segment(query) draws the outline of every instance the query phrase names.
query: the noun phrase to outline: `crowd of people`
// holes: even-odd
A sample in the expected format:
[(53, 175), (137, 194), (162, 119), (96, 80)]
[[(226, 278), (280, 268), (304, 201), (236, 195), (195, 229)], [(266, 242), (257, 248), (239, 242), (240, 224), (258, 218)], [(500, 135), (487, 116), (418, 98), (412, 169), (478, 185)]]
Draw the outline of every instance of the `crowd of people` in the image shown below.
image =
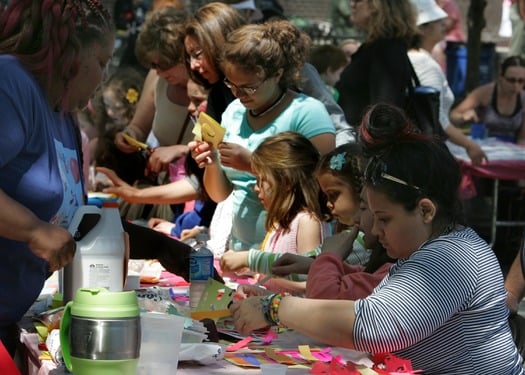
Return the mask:
[[(220, 265), (217, 278), (254, 274), (260, 286), (242, 285), (237, 292), (244, 297), (230, 306), (236, 329), (243, 334), (272, 325), (283, 325), (326, 343), (373, 353), (390, 352), (412, 361), (413, 367), (430, 374), (484, 373), (523, 374), (523, 323), (513, 314), (525, 294), (522, 249), (506, 278), (492, 248), (465, 222), (459, 191), (461, 170), (441, 137), (420, 133), (417, 123), (405, 113), (412, 67), (422, 84), (440, 92), (439, 121), (449, 140), (465, 148), (473, 164), (490, 163), (480, 146), (457, 128), (471, 122), (485, 121), (489, 134), (517, 143), (525, 143), (523, 92), (525, 64), (519, 55), (504, 59), (496, 81), (473, 91), (453, 110), (454, 97), (439, 63), (431, 53), (444, 37), (449, 16), (435, 0), (352, 0), (344, 10), (361, 41), (350, 40), (344, 45), (312, 46), (308, 36), (281, 15), (268, 18), (250, 2), (210, 2), (191, 12), (179, 2), (154, 3), (134, 40), (135, 57), (144, 69), (125, 65), (108, 74), (107, 68), (113, 52), (115, 29), (108, 11), (99, 0), (12, 0), (0, 10), (0, 105), (5, 137), (0, 142), (0, 201), (5, 208), (0, 215), (0, 252), (5, 260), (0, 266), (4, 280), (14, 287), (0, 292), (0, 339), (13, 356), (16, 345), (16, 324), (32, 304), (51, 273), (65, 266), (73, 257), (76, 245), (67, 228), (77, 208), (86, 203), (86, 192), (97, 189), (118, 196), (125, 230), (130, 234), (130, 257), (158, 259), (166, 269), (188, 279), (189, 241), (202, 232)], [(223, 127), (224, 135), (217, 143), (201, 140), (193, 130), (203, 112)]]

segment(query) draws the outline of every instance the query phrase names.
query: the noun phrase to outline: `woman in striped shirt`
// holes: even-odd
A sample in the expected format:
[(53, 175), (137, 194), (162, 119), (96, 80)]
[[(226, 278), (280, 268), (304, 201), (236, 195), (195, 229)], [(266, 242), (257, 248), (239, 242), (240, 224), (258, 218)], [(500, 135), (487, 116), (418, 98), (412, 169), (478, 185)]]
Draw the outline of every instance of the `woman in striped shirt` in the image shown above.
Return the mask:
[(391, 352), (403, 358), (411, 360), (413, 368), (423, 370), (425, 374), (525, 374), (521, 358), (513, 341), (507, 319), (506, 293), (500, 268), (492, 249), (471, 229), (461, 224), (461, 205), (457, 194), (461, 176), (457, 163), (446, 147), (440, 142), (415, 133), (403, 113), (393, 106), (378, 103), (368, 111), (361, 126), (361, 139), (370, 159), (365, 172), (365, 183), (370, 208), (374, 216), (373, 232), (391, 257), (398, 259), (388, 274), (369, 297), (357, 300), (314, 300), (276, 294), (265, 297), (254, 297), (235, 303), (230, 307), (237, 329), (244, 333), (272, 324), (281, 324), (329, 344), (375, 353)]

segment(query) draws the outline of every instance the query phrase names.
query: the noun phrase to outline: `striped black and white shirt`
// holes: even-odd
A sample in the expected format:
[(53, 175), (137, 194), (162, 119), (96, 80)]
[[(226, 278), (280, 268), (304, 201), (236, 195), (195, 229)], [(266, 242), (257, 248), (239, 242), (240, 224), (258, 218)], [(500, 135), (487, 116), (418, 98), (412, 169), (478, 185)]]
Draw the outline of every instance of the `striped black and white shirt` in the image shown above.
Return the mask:
[(513, 341), (507, 320), (509, 313), (505, 302), (506, 296), (501, 269), (491, 248), (469, 227), (426, 242), (407, 259), (401, 259), (393, 266), (388, 274), (368, 298), (356, 301), (355, 308), (354, 342), (357, 350), (375, 353), (391, 352), (403, 358), (410, 359), (414, 369), (421, 369), (426, 374), (477, 374), (506, 375), (525, 374), (520, 356)]

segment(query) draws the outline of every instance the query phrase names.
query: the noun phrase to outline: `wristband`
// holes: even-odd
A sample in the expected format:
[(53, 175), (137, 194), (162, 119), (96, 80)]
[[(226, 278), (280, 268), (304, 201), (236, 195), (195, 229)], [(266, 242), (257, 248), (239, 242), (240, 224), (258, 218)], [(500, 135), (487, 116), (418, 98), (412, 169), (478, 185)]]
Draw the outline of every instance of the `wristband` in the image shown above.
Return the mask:
[(281, 326), (280, 321), (278, 316), (278, 312), (281, 302), (283, 298), (290, 295), (288, 292), (281, 293), (271, 294), (262, 298), (261, 301), (262, 305), (261, 308), (266, 321), (267, 321), (270, 326)]

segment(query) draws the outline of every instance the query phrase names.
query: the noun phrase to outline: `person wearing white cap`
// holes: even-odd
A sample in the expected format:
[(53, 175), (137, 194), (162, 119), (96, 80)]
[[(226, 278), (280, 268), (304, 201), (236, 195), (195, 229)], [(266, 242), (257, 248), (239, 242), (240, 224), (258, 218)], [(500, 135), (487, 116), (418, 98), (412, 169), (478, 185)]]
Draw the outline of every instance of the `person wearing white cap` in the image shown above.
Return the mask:
[(474, 142), (463, 134), (460, 130), (450, 123), (449, 117), (449, 113), (454, 100), (454, 95), (441, 68), (438, 63), (430, 54), (436, 43), (443, 39), (445, 31), (445, 24), (444, 22), (447, 17), (447, 13), (440, 8), (434, 0), (411, 0), (417, 10), (417, 24), (421, 32), (420, 36), (415, 38), (411, 50), (409, 50), (408, 55), (420, 82), (421, 85), (433, 87), (440, 92), (439, 120), (445, 132), (451, 141), (460, 146), (464, 147), (473, 164), (478, 165), (484, 160), (486, 160), (486, 156), (478, 144)]

